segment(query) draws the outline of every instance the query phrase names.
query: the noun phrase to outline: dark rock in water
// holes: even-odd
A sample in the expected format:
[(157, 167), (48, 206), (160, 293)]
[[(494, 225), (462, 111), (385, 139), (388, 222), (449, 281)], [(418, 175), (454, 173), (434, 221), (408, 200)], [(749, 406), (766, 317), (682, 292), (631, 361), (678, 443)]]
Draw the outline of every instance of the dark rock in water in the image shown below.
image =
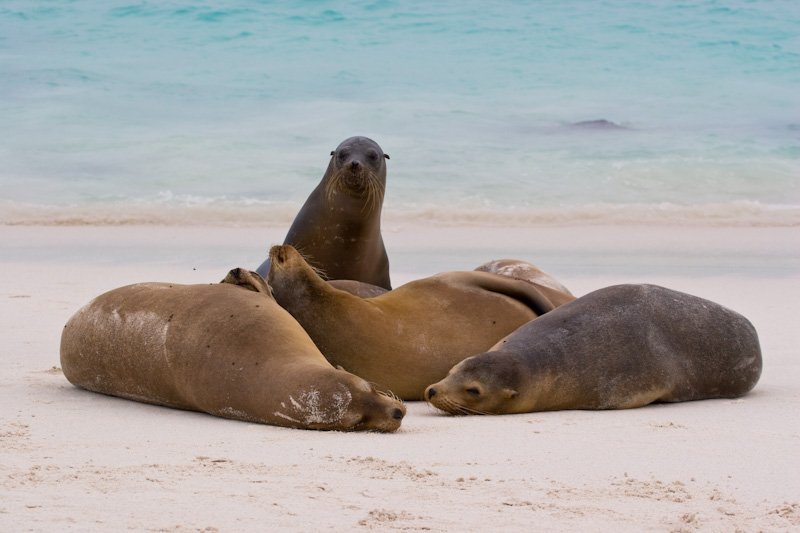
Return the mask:
[(570, 127), (576, 128), (598, 130), (628, 130), (629, 128), (624, 127), (604, 119), (599, 120), (583, 121), (571, 124)]

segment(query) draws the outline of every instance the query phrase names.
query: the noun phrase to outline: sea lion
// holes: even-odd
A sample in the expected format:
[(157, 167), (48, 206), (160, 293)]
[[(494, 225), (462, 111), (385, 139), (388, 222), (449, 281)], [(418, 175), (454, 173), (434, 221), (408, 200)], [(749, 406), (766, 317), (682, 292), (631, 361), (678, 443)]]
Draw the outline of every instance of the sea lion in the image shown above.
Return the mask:
[(622, 409), (638, 407), (654, 402), (676, 402), (715, 398), (734, 398), (749, 392), (759, 379), (762, 367), (761, 351), (756, 331), (750, 322), (740, 314), (707, 300), (654, 285), (618, 285), (592, 292), (522, 327), (499, 342), (487, 352), (466, 359), (453, 367), (446, 378), (428, 387), (424, 397), (435, 407), (453, 414), (505, 414), (568, 409)]
[(352, 280), (330, 280), (328, 283), (335, 288), (345, 291), (362, 298), (372, 298), (388, 292), (388, 290), (382, 287)]
[(99, 296), (69, 319), (61, 338), (61, 364), (65, 377), (79, 388), (138, 401), (181, 409), (200, 411), (223, 417), (288, 427), (327, 430), (364, 430), (393, 431), (399, 428), (406, 409), (400, 401), (379, 393), (365, 380), (331, 366), (296, 321), (276, 303), (259, 274), (235, 268), (221, 284), (191, 285), (144, 283), (119, 288)]
[[(319, 270), (325, 280), (354, 280), (391, 289), (388, 258), (381, 234), (381, 215), (386, 183), (386, 161), (389, 157), (376, 142), (365, 137), (352, 137), (342, 142), (331, 154), (331, 159), (322, 180), (310, 195), (295, 219), (284, 241), (301, 251), (313, 267)], [(256, 270), (266, 278), (270, 268), (270, 261), (268, 257)]]
[(335, 288), (321, 279), (292, 246), (272, 247), (269, 279), (276, 301), (291, 313), (305, 329), (329, 361), (373, 383), (380, 390), (389, 391), (405, 400), (421, 400), (426, 386), (442, 378), (455, 363), (477, 352), (487, 349), (500, 339), (523, 324), (575, 298), (549, 288), (499, 275), (480, 272), (450, 272), (411, 282), (374, 298), (363, 299)]
[(476, 271), (488, 272), (508, 276), (517, 279), (521, 279), (533, 282), (562, 292), (568, 294), (572, 294), (566, 287), (557, 280), (534, 265), (530, 263), (519, 260), (507, 259), (495, 260), (485, 263), (474, 269)]

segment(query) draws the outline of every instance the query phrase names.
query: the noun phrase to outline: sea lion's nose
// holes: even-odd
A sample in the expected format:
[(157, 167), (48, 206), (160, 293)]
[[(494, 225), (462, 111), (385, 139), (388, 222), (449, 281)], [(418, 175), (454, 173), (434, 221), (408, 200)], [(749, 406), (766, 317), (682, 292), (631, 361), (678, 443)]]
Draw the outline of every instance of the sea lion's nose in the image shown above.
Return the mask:
[(431, 399), (437, 394), (435, 389), (431, 387), (432, 388), (429, 388), (427, 392), (428, 398), (429, 399)]
[(351, 164), (351, 168), (354, 170), (359, 168), (360, 166), (360, 162), (358, 161), (352, 161)]
[(402, 420), (404, 415), (402, 411), (398, 408), (395, 408), (392, 415), (394, 419), (398, 420)]

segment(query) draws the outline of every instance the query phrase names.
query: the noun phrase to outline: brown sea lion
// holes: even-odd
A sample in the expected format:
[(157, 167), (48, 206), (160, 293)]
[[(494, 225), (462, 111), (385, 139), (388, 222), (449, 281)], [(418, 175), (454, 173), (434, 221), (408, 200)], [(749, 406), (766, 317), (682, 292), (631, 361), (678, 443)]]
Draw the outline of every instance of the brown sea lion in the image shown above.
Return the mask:
[(297, 322), (276, 303), (259, 274), (235, 268), (221, 284), (191, 285), (144, 283), (115, 289), (94, 299), (67, 322), (61, 338), (61, 365), (66, 378), (78, 388), (167, 407), (206, 412), (217, 416), (288, 427), (327, 430), (397, 430), (406, 411), (401, 402), (378, 392), (365, 380), (331, 366)]
[[(328, 167), (320, 183), (310, 195), (291, 226), (284, 242), (300, 250), (312, 266), (318, 269), (325, 280), (354, 280), (391, 289), (388, 258), (381, 235), (381, 215), (386, 183), (386, 161), (389, 157), (376, 142), (365, 137), (352, 137), (342, 142), (332, 153)], [(265, 278), (271, 266), (268, 257), (256, 270)]]
[(352, 280), (330, 280), (328, 283), (335, 288), (345, 291), (362, 298), (372, 298), (388, 292), (388, 290), (382, 287)]
[(618, 285), (592, 292), (522, 327), (499, 342), (487, 352), (468, 358), (454, 366), (446, 378), (428, 387), (425, 397), (435, 407), (454, 414), (504, 414), (567, 409), (622, 409), (638, 407), (654, 402), (676, 402), (715, 398), (734, 398), (749, 392), (758, 381), (762, 368), (761, 352), (756, 331), (750, 322), (739, 314), (710, 301), (654, 285)]
[(533, 282), (562, 292), (568, 294), (572, 294), (566, 287), (557, 280), (534, 265), (530, 263), (519, 260), (507, 259), (501, 260), (494, 260), (481, 265), (474, 270), (478, 271), (487, 272), (508, 276), (517, 279), (521, 279)]
[(275, 246), (271, 251), (272, 266), (269, 279), (276, 301), (291, 313), (305, 329), (329, 361), (373, 383), (379, 390), (390, 391), (402, 399), (421, 400), (426, 386), (444, 377), (453, 364), (475, 353), (488, 348), (521, 325), (574, 298), (549, 288), (503, 276), (480, 272), (450, 272), (411, 282), (374, 298), (364, 299), (334, 288), (319, 277), (292, 246)]

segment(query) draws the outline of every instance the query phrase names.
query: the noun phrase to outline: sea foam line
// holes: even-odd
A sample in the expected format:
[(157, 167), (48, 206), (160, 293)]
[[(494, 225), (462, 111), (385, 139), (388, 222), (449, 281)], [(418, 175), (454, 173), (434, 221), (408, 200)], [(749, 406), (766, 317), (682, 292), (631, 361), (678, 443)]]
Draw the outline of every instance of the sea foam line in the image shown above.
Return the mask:
[[(754, 201), (731, 202), (696, 205), (680, 205), (668, 203), (648, 204), (593, 204), (559, 207), (479, 207), (475, 208), (429, 204), (423, 205), (388, 204), (384, 206), (383, 223), (385, 228), (419, 225), (515, 227), (537, 226), (622, 225), (670, 225), (756, 227), (800, 227), (800, 205), (784, 205), (764, 204)], [(261, 203), (229, 202), (221, 205), (203, 204), (190, 205), (134, 204), (67, 206), (39, 205), (0, 201), (0, 225), (89, 226), (160, 225), (168, 226), (245, 227), (288, 227), (301, 207), (300, 203)]]

